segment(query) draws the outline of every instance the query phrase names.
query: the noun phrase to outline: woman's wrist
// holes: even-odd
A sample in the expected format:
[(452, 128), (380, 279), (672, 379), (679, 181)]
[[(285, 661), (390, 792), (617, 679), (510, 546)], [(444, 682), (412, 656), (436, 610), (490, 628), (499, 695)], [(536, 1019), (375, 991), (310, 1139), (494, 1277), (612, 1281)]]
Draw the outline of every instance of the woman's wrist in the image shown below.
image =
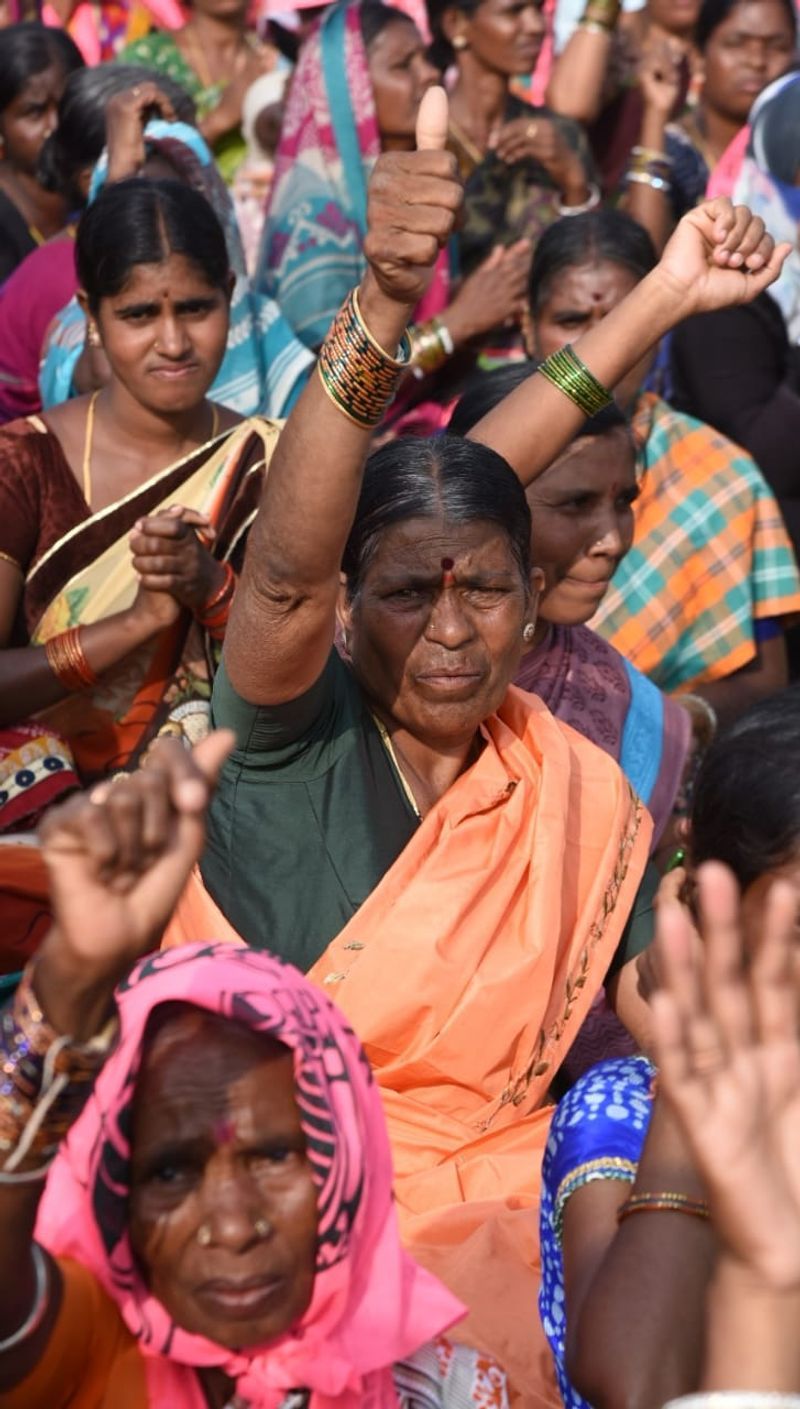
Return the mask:
[(369, 266), (358, 289), (358, 303), (361, 316), (366, 327), (373, 338), (390, 357), (395, 357), (412, 316), (414, 304), (398, 302), (384, 293)]
[(707, 1318), (707, 1352), (702, 1386), (703, 1390), (742, 1389), (797, 1393), (800, 1386), (800, 1338), (797, 1333), (800, 1316), (800, 1284), (781, 1288), (723, 1250), (718, 1259), (709, 1291)]
[(94, 971), (86, 965), (85, 959), (72, 958), (67, 951), (58, 929), (54, 925), (41, 946), (33, 972), (33, 988), (47, 1022), (58, 1034), (71, 1036), (76, 1042), (86, 1043), (102, 1031), (112, 1013), (114, 989), (125, 969), (115, 969), (112, 973), (105, 968)]

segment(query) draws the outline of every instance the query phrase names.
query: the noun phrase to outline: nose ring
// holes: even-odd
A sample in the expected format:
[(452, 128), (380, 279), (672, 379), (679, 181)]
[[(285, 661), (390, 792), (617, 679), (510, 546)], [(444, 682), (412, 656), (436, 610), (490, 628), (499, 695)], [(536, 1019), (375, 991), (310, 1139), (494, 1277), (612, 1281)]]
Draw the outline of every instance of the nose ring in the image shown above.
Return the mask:
[(198, 1228), (196, 1236), (197, 1243), (202, 1247), (207, 1247), (211, 1244), (212, 1238), (211, 1227), (207, 1224), (203, 1224)]
[(266, 1238), (270, 1230), (270, 1226), (266, 1218), (261, 1217), (256, 1219), (254, 1225), (254, 1230), (258, 1238), (262, 1239)]

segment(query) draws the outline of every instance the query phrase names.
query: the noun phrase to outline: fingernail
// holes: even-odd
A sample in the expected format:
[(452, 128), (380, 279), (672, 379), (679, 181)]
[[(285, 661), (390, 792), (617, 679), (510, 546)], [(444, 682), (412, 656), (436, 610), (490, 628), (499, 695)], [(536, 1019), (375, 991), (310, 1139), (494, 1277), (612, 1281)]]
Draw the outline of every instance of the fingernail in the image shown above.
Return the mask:
[(204, 783), (199, 780), (185, 779), (178, 783), (176, 787), (176, 801), (178, 805), (188, 811), (199, 811), (205, 806), (208, 799), (208, 792)]

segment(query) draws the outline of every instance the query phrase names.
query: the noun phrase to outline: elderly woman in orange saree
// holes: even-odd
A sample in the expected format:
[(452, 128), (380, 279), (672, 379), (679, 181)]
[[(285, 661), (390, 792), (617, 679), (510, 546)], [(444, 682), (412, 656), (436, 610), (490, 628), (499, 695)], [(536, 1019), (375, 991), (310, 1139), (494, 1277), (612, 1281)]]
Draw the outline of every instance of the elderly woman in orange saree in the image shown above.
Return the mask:
[[(225, 349), (231, 286), (224, 235), (211, 208), (199, 194), (175, 183), (132, 181), (110, 186), (83, 219), (75, 250), (94, 339), (104, 346), (112, 374), (104, 390), (28, 420), (11, 423), (0, 435), (0, 831), (25, 831), (58, 794), (136, 764), (157, 732), (180, 732), (195, 738), (206, 728), (212, 675), (235, 586), (236, 551), (258, 501), (259, 475), (278, 431), (262, 421), (247, 421), (205, 399)], [(0, 891), (4, 896), (4, 970), (14, 969), (35, 943), (47, 911), (44, 879), (35, 847), (24, 842), (0, 848)]]
[[(238, 740), (215, 797), (202, 873), (173, 924), (167, 941), (224, 935), (273, 949), (326, 988), (359, 1034), (381, 1090), (392, 1142), (399, 1214), (406, 1243), (471, 1309), (462, 1336), (503, 1363), (519, 1401), (535, 1407), (558, 1401), (546, 1346), (537, 1322), (539, 1168), (549, 1124), (548, 1089), (600, 984), (606, 980), (618, 1014), (640, 1040), (647, 1040), (646, 1010), (636, 991), (636, 950), (647, 941), (647, 900), (636, 903), (647, 861), (651, 822), (614, 762), (509, 683), (534, 632), (540, 574), (530, 564), (530, 516), (522, 487), (544, 469), (575, 434), (588, 407), (688, 310), (744, 300), (772, 281), (783, 261), (760, 223), (722, 202), (691, 212), (669, 244), (660, 268), (581, 343), (581, 358), (555, 359), (474, 428), (473, 439), (403, 440), (384, 446), (362, 471), (372, 432), (404, 364), (404, 331), (460, 204), (441, 89), (423, 99), (417, 153), (387, 153), (378, 161), (371, 185), (368, 271), (335, 320), (313, 376), (281, 435), (253, 527), (211, 703), (214, 724), (234, 727)], [(337, 614), (347, 638), (347, 662), (333, 648)]]

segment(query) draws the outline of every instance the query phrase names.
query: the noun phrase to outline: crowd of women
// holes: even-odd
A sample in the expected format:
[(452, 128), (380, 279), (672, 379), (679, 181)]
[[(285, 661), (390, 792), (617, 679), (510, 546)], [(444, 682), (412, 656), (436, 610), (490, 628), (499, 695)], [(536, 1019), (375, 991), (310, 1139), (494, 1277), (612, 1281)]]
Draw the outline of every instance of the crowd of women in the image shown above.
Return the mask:
[(654, 1409), (699, 1393), (746, 1392), (749, 1409), (800, 1393), (800, 570), (800, 362), (800, 56), (794, 0), (291, 0), (56, 0), (0, 4), (0, 1068), (0, 1402), (9, 1409), (557, 1409)]

